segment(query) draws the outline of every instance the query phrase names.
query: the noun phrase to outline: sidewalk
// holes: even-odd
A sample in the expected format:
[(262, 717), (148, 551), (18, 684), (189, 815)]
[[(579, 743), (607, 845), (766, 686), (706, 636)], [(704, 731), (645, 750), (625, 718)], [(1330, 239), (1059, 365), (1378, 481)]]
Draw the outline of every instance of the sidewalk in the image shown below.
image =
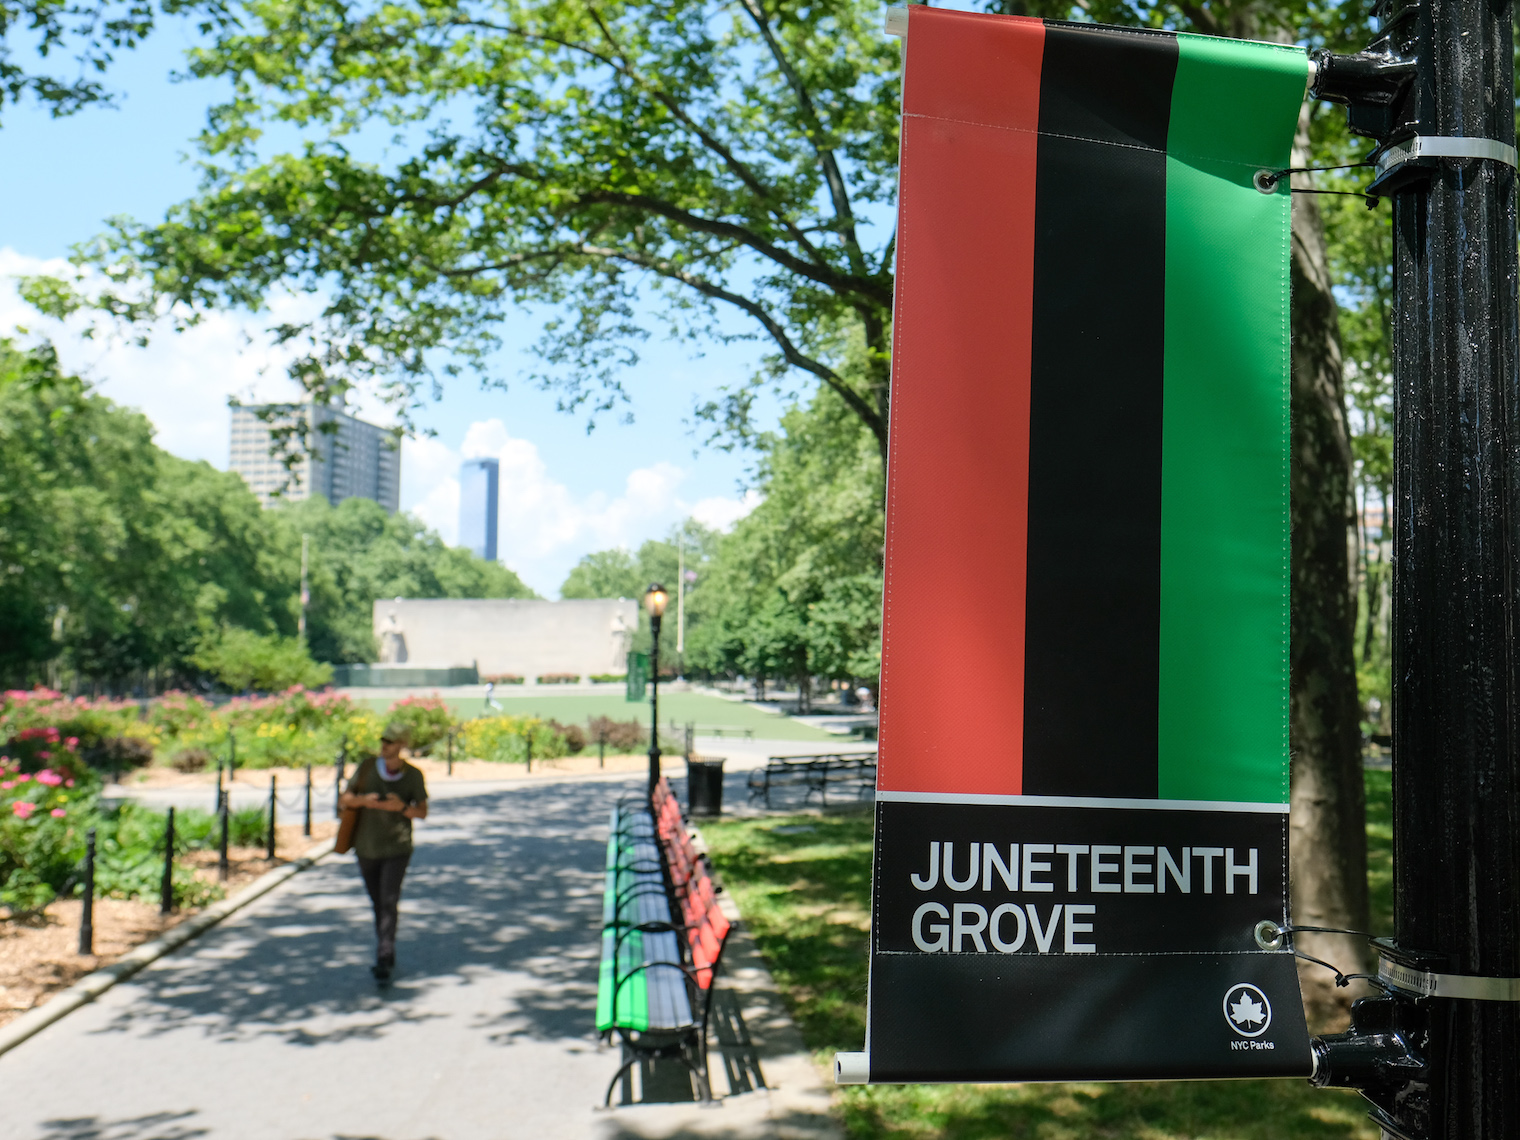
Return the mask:
[[(510, 790), (440, 798), (419, 840), (403, 903), (398, 980), (390, 992), (378, 992), (366, 970), (372, 951), (368, 906), (350, 858), (329, 858), (213, 931), (0, 1058), (0, 1080), (18, 1090), (6, 1111), (8, 1134), (50, 1140), (476, 1140), (706, 1136), (733, 1138), (835, 1137), (825, 1092), (746, 937), (720, 981), (742, 1013), (770, 1091), (743, 1092), (713, 1110), (690, 1104), (632, 1106), (605, 1113), (593, 1111), (619, 1061), (617, 1050), (600, 1048), (592, 1033), (606, 816), (612, 802), (640, 784), (627, 780), (521, 784)], [(714, 1088), (728, 1092), (723, 1056), (714, 1050)]]

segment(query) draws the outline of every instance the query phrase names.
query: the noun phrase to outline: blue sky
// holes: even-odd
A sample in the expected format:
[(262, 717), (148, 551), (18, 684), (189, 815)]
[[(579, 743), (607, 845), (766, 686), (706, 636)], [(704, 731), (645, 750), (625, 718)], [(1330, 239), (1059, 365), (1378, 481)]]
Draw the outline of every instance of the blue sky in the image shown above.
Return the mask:
[[(403, 449), (403, 508), (413, 510), (452, 541), (456, 534), (458, 462), (464, 455), (499, 454), (503, 461), (501, 557), (541, 593), (553, 597), (569, 568), (586, 552), (661, 536), (689, 512), (714, 524), (733, 520), (747, 507), (740, 489), (746, 458), (699, 448), (686, 420), (696, 398), (749, 375), (761, 349), (757, 345), (709, 346), (705, 356), (693, 360), (689, 348), (650, 340), (625, 382), (633, 397), (631, 426), (606, 416), (589, 436), (583, 418), (556, 412), (552, 395), (514, 378), (534, 361), (523, 351), (536, 337), (537, 325), (526, 321), (511, 330), (498, 370), (511, 383), (508, 392), (482, 391), (471, 381), (459, 381), (419, 417), (437, 436), (409, 443)], [(123, 95), (120, 109), (92, 109), (59, 121), (30, 106), (6, 106), (0, 116), (0, 278), (39, 270), (97, 232), (112, 214), (151, 221), (196, 189), (190, 142), (219, 91), (213, 84), (169, 82), (194, 34), (183, 25), (168, 24), (138, 51), (124, 53), (106, 81)], [(145, 351), (118, 341), (84, 340), (77, 325), (58, 326), (39, 319), (19, 302), (9, 281), (0, 280), (0, 336), (20, 326), (55, 340), (67, 366), (90, 376), (105, 394), (150, 416), (166, 450), (227, 466), (227, 397), (280, 398), (289, 394), (275, 353), (246, 339), (261, 328), (260, 319), (225, 313), (188, 335), (160, 334)], [(779, 409), (772, 400), (761, 411), (772, 422)]]

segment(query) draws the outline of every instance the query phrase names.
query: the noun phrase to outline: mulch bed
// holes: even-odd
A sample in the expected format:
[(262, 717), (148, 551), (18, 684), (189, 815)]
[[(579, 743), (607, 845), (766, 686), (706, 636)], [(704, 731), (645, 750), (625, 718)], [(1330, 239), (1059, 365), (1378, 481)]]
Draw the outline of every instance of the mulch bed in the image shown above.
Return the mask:
[[(198, 911), (190, 908), (163, 917), (156, 902), (97, 898), (93, 908), (93, 954), (79, 955), (79, 927), (83, 901), (76, 899), (54, 901), (42, 912), (0, 920), (0, 1026), (8, 1023), (90, 973), (109, 964), (142, 943), (151, 940)], [(270, 870), (298, 858), (306, 849), (335, 833), (334, 821), (314, 822), (312, 838), (303, 837), (300, 825), (277, 827), (277, 858), (268, 861), (263, 847), (236, 847), (229, 849), (229, 877), (222, 885), (229, 897)], [(179, 864), (194, 867), (198, 876), (209, 882), (217, 882), (217, 851), (195, 851), (182, 856)]]

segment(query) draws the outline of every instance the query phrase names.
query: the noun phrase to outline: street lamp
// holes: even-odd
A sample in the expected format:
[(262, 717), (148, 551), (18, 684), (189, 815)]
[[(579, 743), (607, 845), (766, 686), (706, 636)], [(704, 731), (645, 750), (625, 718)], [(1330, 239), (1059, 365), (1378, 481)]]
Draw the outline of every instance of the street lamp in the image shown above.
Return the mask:
[(669, 597), (663, 586), (657, 583), (650, 585), (644, 597), (644, 605), (649, 615), (652, 637), (651, 662), (652, 684), (651, 714), (652, 722), (649, 754), (649, 787), (651, 794), (660, 778), (660, 753), (658, 735), (659, 639), (663, 615), (668, 604)]

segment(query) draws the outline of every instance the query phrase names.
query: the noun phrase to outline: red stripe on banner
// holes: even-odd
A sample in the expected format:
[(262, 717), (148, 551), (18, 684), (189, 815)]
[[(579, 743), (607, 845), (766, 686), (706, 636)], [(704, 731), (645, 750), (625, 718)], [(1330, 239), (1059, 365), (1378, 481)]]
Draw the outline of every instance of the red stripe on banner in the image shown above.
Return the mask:
[(1022, 786), (1027, 518), (1036, 152), (1044, 24), (1036, 19), (974, 15), (913, 5), (906, 44), (888, 488), (879, 779), (882, 790), (1019, 794)]

